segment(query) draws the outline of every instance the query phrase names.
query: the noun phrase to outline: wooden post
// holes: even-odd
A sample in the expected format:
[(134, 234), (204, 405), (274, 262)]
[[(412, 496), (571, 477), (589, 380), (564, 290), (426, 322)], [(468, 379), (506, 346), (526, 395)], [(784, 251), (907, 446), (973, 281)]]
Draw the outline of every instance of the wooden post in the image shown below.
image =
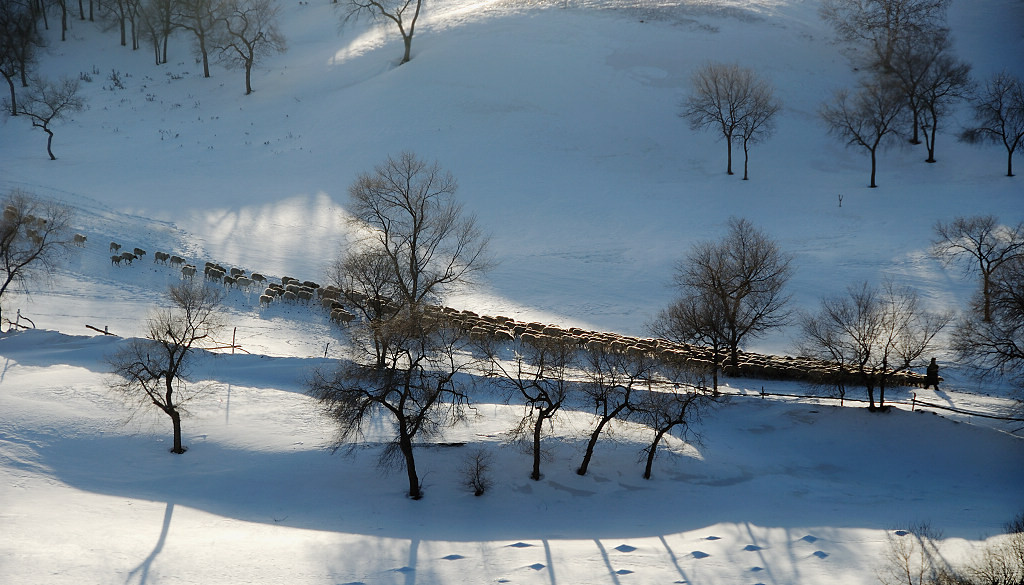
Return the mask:
[(916, 392), (912, 392), (912, 411), (913, 413), (916, 409)]

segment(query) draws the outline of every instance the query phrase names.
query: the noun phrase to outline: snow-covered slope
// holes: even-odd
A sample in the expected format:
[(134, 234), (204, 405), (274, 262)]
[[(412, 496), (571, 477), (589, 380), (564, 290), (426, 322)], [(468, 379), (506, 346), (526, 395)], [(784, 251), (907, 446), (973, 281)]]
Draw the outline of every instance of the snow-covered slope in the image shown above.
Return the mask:
[[(705, 419), (703, 445), (673, 441), (647, 483), (636, 458), (647, 434), (636, 426), (617, 429), (618, 443), (601, 442), (591, 476), (575, 476), (588, 415), (568, 412), (555, 429), (541, 483), (529, 481), (527, 456), (500, 442), (517, 411), (481, 385), (477, 417), (445, 438), (467, 446), (420, 449), (427, 498), (415, 503), (402, 498), (402, 480), (376, 472), (376, 438), (346, 457), (325, 450), (333, 431), (302, 393), (305, 372), (339, 350), (324, 316), (283, 305), (260, 312), (252, 295), (231, 291), (229, 320), (246, 355), (209, 357), (197, 372), (214, 390), (185, 422), (187, 455), (166, 454), (167, 422), (153, 415), (134, 418), (104, 388), (104, 358), (119, 341), (90, 335), (87, 325), (136, 336), (176, 272), (151, 262), (155, 249), (261, 272), (316, 280), (346, 240), (345, 202), (353, 178), (403, 149), (437, 161), (459, 179), (459, 196), (489, 234), (498, 266), (476, 288), (452, 293), (447, 303), (479, 312), (642, 335), (647, 321), (670, 301), (672, 268), (694, 242), (720, 237), (729, 216), (748, 217), (795, 255), (794, 303), (811, 309), (820, 297), (886, 274), (915, 287), (935, 307), (962, 307), (975, 283), (926, 256), (935, 221), (991, 212), (1008, 222), (1024, 219), (1024, 187), (1006, 176), (1001, 149), (958, 144), (953, 138), (966, 111), (948, 121), (932, 166), (920, 147), (889, 150), (879, 162), (879, 189), (867, 189), (868, 159), (828, 137), (815, 112), (833, 90), (856, 80), (812, 0), (430, 3), (416, 36), (413, 61), (397, 68), (401, 39), (366, 22), (338, 28), (338, 15), (328, 2), (285, 2), (281, 18), (290, 51), (269, 59), (254, 75), (255, 93), (245, 97), (241, 72), (217, 68), (204, 80), (183, 36), (172, 39), (171, 64), (156, 68), (146, 50), (131, 52), (89, 23), (74, 21), (68, 42), (53, 39), (40, 68), (48, 76), (89, 74), (82, 87), (90, 108), (56, 128), (55, 162), (45, 156), (45, 136), (19, 117), (0, 120), (0, 190), (22, 188), (69, 203), (88, 243), (53, 280), (4, 303), (5, 316), (20, 309), (43, 330), (0, 337), (0, 583), (823, 583), (874, 583), (888, 528), (924, 520), (945, 531), (950, 560), (965, 556), (1021, 509), (1023, 447), (1012, 425), (907, 412), (877, 416), (832, 405), (737, 399)], [(774, 138), (751, 151), (751, 181), (725, 175), (725, 147), (712, 135), (691, 132), (677, 114), (692, 69), (708, 60), (737, 61), (771, 77), (784, 104)], [(1024, 4), (1009, 0), (953, 1), (949, 16), (958, 52), (983, 77), (1004, 67), (1024, 76)], [(948, 367), (949, 386), (927, 397), (987, 411), (1005, 410), (1004, 388), (982, 387)], [(495, 489), (476, 499), (460, 485), (457, 470), (468, 452), (482, 445), (494, 454)], [(111, 267), (106, 243), (113, 240), (151, 253), (132, 267)], [(792, 353), (791, 335), (784, 331), (753, 343), (753, 350)], [(761, 382), (732, 380), (733, 391), (757, 391)], [(771, 391), (798, 391), (797, 386), (766, 384)], [(112, 71), (126, 87), (112, 90)]]

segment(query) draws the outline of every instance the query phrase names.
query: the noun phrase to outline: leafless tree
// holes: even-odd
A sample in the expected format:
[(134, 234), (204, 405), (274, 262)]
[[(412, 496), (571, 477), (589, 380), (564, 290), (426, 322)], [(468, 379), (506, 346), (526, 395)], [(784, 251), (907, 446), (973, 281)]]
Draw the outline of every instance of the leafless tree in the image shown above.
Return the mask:
[(643, 392), (635, 402), (634, 411), (637, 420), (649, 427), (654, 433), (650, 444), (644, 449), (646, 461), (643, 477), (648, 480), (652, 475), (653, 464), (656, 458), (659, 446), (666, 435), (677, 433), (683, 440), (696, 438), (696, 427), (704, 411), (713, 405), (717, 400), (713, 393), (703, 387), (677, 383), (670, 387), (660, 388), (655, 391)]
[[(395, 25), (403, 38), (404, 46), (404, 53), (398, 65), (406, 64), (411, 58), (411, 47), (417, 21), (423, 6), (423, 0), (343, 0), (345, 11), (344, 21), (348, 21), (365, 14), (374, 19), (389, 21)], [(333, 0), (336, 4), (338, 0)]]
[(1013, 177), (1013, 155), (1015, 151), (1024, 150), (1024, 82), (1019, 78), (1004, 71), (995, 75), (976, 93), (970, 99), (974, 116), (974, 125), (963, 131), (960, 136), (961, 140), (970, 143), (992, 142), (1003, 144), (1007, 152), (1007, 177)]
[(468, 343), (460, 329), (428, 313), (428, 308), (449, 286), (467, 284), (473, 274), (486, 268), (486, 240), (477, 229), (474, 218), (466, 215), (454, 197), (455, 179), (436, 164), (428, 165), (409, 152), (390, 159), (370, 173), (361, 174), (350, 187), (350, 209), (356, 230), (364, 234), (332, 263), (327, 277), (345, 293), (345, 303), (361, 315), (361, 321), (348, 329), (355, 359), (341, 364), (334, 372), (315, 374), (309, 390), (339, 422), (340, 443), (358, 437), (362, 424), (378, 412), (392, 415), (397, 427), (396, 440), (384, 454), (385, 463), (402, 462), (409, 478), (409, 496), (417, 500), (421, 494), (411, 442), (418, 432), (426, 434), (460, 417), (465, 397), (456, 377), (468, 364), (459, 357)]
[(29, 4), (30, 0), (24, 1), (10, 0), (0, 3), (0, 73), (8, 83), (10, 91), (10, 99), (9, 110), (12, 116), (17, 116), (19, 112), (15, 84), (15, 79), (20, 77), (22, 87), (28, 87), (28, 79), (30, 68), (35, 61), (37, 50), (45, 45), (42, 35), (38, 33), (35, 13)]
[(712, 356), (710, 369), (713, 390), (718, 392), (719, 370), (730, 353), (730, 333), (728, 328), (727, 307), (713, 291), (693, 289), (687, 292), (668, 307), (659, 312), (649, 328), (655, 336), (680, 344), (693, 344), (710, 349)]
[(490, 364), (490, 374), (496, 377), (498, 383), (508, 389), (508, 400), (523, 400), (524, 412), (516, 427), (509, 433), (513, 441), (521, 442), (531, 453), (533, 462), (530, 478), (536, 481), (541, 479), (542, 440), (545, 424), (550, 424), (558, 412), (572, 396), (573, 384), (570, 379), (570, 372), (578, 365), (579, 353), (574, 343), (559, 337), (538, 336), (534, 339), (523, 340), (521, 336), (508, 344), (486, 343), (479, 345)]
[(585, 351), (581, 361), (584, 377), (581, 389), (587, 400), (595, 409), (596, 423), (591, 431), (587, 446), (581, 464), (577, 470), (578, 475), (586, 475), (599, 438), (609, 425), (617, 420), (624, 420), (631, 412), (634, 391), (649, 385), (657, 366), (656, 358), (645, 353), (625, 352), (615, 351), (603, 346), (596, 346)]
[(688, 120), (692, 129), (697, 130), (712, 128), (720, 132), (727, 145), (727, 174), (732, 175), (732, 144), (737, 139), (742, 143), (744, 151), (744, 181), (749, 177), (747, 171), (750, 145), (768, 137), (772, 133), (774, 116), (781, 106), (769, 81), (759, 77), (753, 69), (741, 67), (735, 64), (709, 63), (695, 70), (691, 80), (692, 92), (683, 102), (681, 116)]
[(174, 0), (145, 0), (139, 4), (139, 18), (143, 37), (149, 41), (154, 53), (155, 64), (159, 65), (167, 63), (167, 54), (169, 39), (174, 29), (172, 20)]
[[(869, 409), (884, 408), (884, 397), (887, 384), (895, 374), (923, 365), (923, 355), (936, 350), (935, 337), (952, 319), (952, 313), (927, 311), (921, 305), (918, 295), (911, 289), (886, 281), (881, 288), (872, 287), (865, 283), (857, 287), (850, 287), (846, 295), (823, 299), (818, 313), (804, 315), (801, 320), (803, 336), (801, 349), (805, 355), (837, 362), (850, 371), (852, 380), (864, 386), (869, 396)], [(879, 399), (876, 407), (875, 388), (879, 389)]]
[(187, 412), (187, 405), (208, 390), (208, 386), (189, 381), (190, 367), (196, 350), (215, 346), (214, 337), (223, 327), (220, 310), (223, 293), (222, 289), (186, 282), (169, 286), (168, 294), (169, 306), (153, 312), (149, 318), (147, 338), (129, 340), (107, 360), (113, 374), (109, 384), (110, 388), (139, 409), (154, 407), (171, 418), (173, 433), (172, 453), (181, 454), (187, 449), (182, 442), (182, 418)]
[(857, 66), (878, 68), (884, 71), (890, 69), (894, 52), (898, 44), (905, 41), (913, 42), (943, 29), (945, 25), (945, 14), (950, 0), (826, 0), (822, 4), (820, 11), (823, 18), (832, 25), (841, 40), (866, 48), (868, 56)]
[(210, 48), (208, 44), (213, 37), (217, 36), (220, 23), (217, 18), (220, 9), (219, 0), (178, 0), (174, 2), (173, 21), (176, 27), (186, 30), (193, 35), (195, 42), (195, 49), (203, 63), (203, 74), (205, 78), (210, 78), (209, 59)]
[(381, 454), (380, 464), (385, 468), (398, 467), (405, 469), (409, 486), (408, 497), (418, 500), (424, 495), (417, 471), (413, 445), (416, 438), (434, 436), (442, 429), (461, 420), (468, 397), (458, 375), (471, 366), (459, 357), (468, 347), (468, 341), (461, 330), (439, 321), (433, 321), (406, 314), (373, 324), (375, 338), (388, 337), (386, 363), (382, 366), (357, 360), (345, 362), (331, 371), (315, 371), (308, 385), (310, 395), (321, 404), (328, 416), (334, 419), (338, 427), (337, 447), (358, 440), (369, 423), (381, 416), (389, 418), (395, 427), (395, 436)]
[[(428, 164), (411, 152), (403, 152), (396, 158), (390, 157), (371, 173), (361, 174), (349, 189), (350, 199), (349, 211), (357, 229), (363, 235), (334, 261), (328, 271), (328, 278), (346, 293), (347, 302), (369, 321), (383, 320), (393, 315), (422, 313), (425, 305), (436, 302), (450, 287), (471, 284), (474, 276), (490, 267), (487, 251), (488, 239), (477, 227), (475, 217), (464, 212), (462, 204), (455, 199), (457, 183), (451, 173), (442, 170), (437, 163)], [(387, 350), (381, 338), (377, 363), (381, 364)]]
[(1000, 378), (1009, 380), (1020, 388), (1024, 388), (1024, 256), (1018, 255), (1011, 260), (1002, 263), (993, 272), (990, 288), (991, 298), (990, 320), (985, 321), (975, 312), (963, 313), (957, 321), (952, 339), (952, 347), (959, 360), (975, 370), (984, 378)]
[(670, 308), (667, 325), (682, 327), (677, 330), (665, 329), (680, 339), (688, 337), (695, 341), (702, 339), (713, 340), (713, 345), (726, 347), (729, 352), (729, 364), (737, 366), (739, 348), (748, 338), (760, 335), (787, 322), (791, 313), (785, 308), (790, 298), (783, 291), (791, 275), (791, 256), (780, 249), (777, 243), (746, 219), (730, 218), (729, 231), (720, 241), (708, 241), (697, 244), (677, 267), (676, 282), (681, 290), (681, 301), (676, 305), (685, 318), (673, 321)]
[(51, 160), (57, 160), (52, 151), (52, 142), (54, 134), (50, 126), (55, 121), (60, 120), (70, 113), (81, 111), (85, 106), (85, 99), (79, 95), (79, 84), (78, 80), (65, 77), (58, 82), (52, 82), (38, 77), (32, 79), (28, 90), (23, 96), (19, 106), (19, 112), (30, 118), (34, 127), (40, 128), (48, 135), (47, 146), (47, 151)]
[[(52, 274), (72, 246), (72, 236), (70, 232), (71, 212), (66, 206), (41, 200), (29, 193), (19, 190), (12, 190), (5, 197), (3, 203), (3, 214), (0, 218), (0, 303), (6, 293), (17, 291), (28, 292), (30, 284), (45, 276)], [(0, 316), (2, 316), (2, 304), (0, 304)]]
[(981, 296), (982, 321), (987, 322), (991, 321), (993, 289), (993, 275), (1004, 264), (1024, 257), (1024, 221), (1014, 226), (1001, 225), (995, 216), (987, 216), (958, 217), (949, 223), (937, 222), (934, 228), (936, 236), (932, 243), (930, 253), (948, 265), (955, 261), (968, 261), (963, 265), (967, 273), (980, 273), (982, 281)]
[(861, 84), (857, 92), (851, 95), (847, 89), (836, 91), (831, 102), (821, 106), (820, 115), (827, 125), (830, 133), (845, 141), (848, 146), (860, 146), (870, 153), (871, 167), (870, 188), (877, 188), (876, 179), (877, 157), (878, 150), (892, 142), (897, 135), (905, 117), (905, 98), (899, 87), (882, 76), (874, 76)]
[(940, 120), (946, 116), (954, 103), (966, 98), (972, 86), (970, 74), (970, 65), (944, 53), (937, 58), (925, 77), (920, 88), (921, 102), (923, 109), (921, 116), (921, 124), (928, 155), (926, 162), (935, 163), (935, 146)]
[(219, 34), (212, 39), (212, 47), (219, 52), (219, 59), (229, 66), (241, 66), (245, 72), (246, 95), (252, 94), (251, 73), (256, 63), (275, 52), (284, 52), (286, 48), (285, 38), (278, 28), (278, 17), (279, 7), (276, 0), (229, 0), (221, 8)]

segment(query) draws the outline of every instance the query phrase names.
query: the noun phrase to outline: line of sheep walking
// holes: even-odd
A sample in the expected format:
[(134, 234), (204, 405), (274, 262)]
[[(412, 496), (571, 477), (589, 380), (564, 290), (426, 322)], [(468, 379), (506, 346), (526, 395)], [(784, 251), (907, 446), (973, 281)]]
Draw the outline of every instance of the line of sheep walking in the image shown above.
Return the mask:
[[(480, 315), (471, 311), (439, 306), (426, 307), (427, 315), (453, 324), (477, 339), (490, 339), (502, 342), (518, 339), (525, 343), (538, 344), (556, 342), (571, 343), (583, 349), (603, 349), (612, 352), (651, 356), (663, 361), (693, 369), (710, 371), (716, 361), (713, 352), (708, 348), (661, 339), (636, 337), (533, 322), (521, 322), (509, 317)], [(356, 304), (366, 301), (366, 297), (356, 291), (342, 290), (332, 285), (324, 287), (313, 281), (301, 281), (289, 276), (282, 277), (280, 282), (271, 282), (262, 274), (235, 268), (227, 269), (213, 262), (205, 262), (203, 275), (207, 281), (249, 291), (254, 286), (265, 287), (258, 299), (261, 310), (281, 301), (325, 310), (332, 322), (344, 327), (357, 319), (357, 315), (345, 308), (343, 300)], [(844, 374), (836, 363), (802, 357), (765, 355), (740, 351), (737, 365), (723, 368), (724, 374), (739, 377), (817, 382), (842, 378)], [(157, 250), (153, 255), (154, 263), (180, 267), (182, 278), (193, 279), (199, 269), (179, 256)], [(913, 372), (900, 372), (891, 379), (892, 385), (925, 386), (925, 375)], [(112, 264), (130, 263), (146, 254), (145, 250), (136, 247), (133, 251), (111, 256)], [(118, 252), (122, 246), (111, 241), (110, 252)], [(381, 307), (388, 306), (388, 299), (380, 299)]]

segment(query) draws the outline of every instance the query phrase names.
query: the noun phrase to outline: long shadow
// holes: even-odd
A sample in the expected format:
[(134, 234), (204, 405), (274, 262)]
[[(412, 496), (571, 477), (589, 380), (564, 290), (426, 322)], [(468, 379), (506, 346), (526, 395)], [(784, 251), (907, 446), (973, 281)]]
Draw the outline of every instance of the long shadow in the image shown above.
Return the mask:
[(146, 585), (148, 582), (149, 575), (152, 564), (162, 551), (166, 541), (174, 509), (174, 503), (168, 502), (166, 506), (161, 532), (159, 536), (156, 544), (150, 554), (141, 562), (139, 566), (129, 572), (126, 584), (130, 584), (135, 577), (139, 577), (137, 581), (138, 585)]

